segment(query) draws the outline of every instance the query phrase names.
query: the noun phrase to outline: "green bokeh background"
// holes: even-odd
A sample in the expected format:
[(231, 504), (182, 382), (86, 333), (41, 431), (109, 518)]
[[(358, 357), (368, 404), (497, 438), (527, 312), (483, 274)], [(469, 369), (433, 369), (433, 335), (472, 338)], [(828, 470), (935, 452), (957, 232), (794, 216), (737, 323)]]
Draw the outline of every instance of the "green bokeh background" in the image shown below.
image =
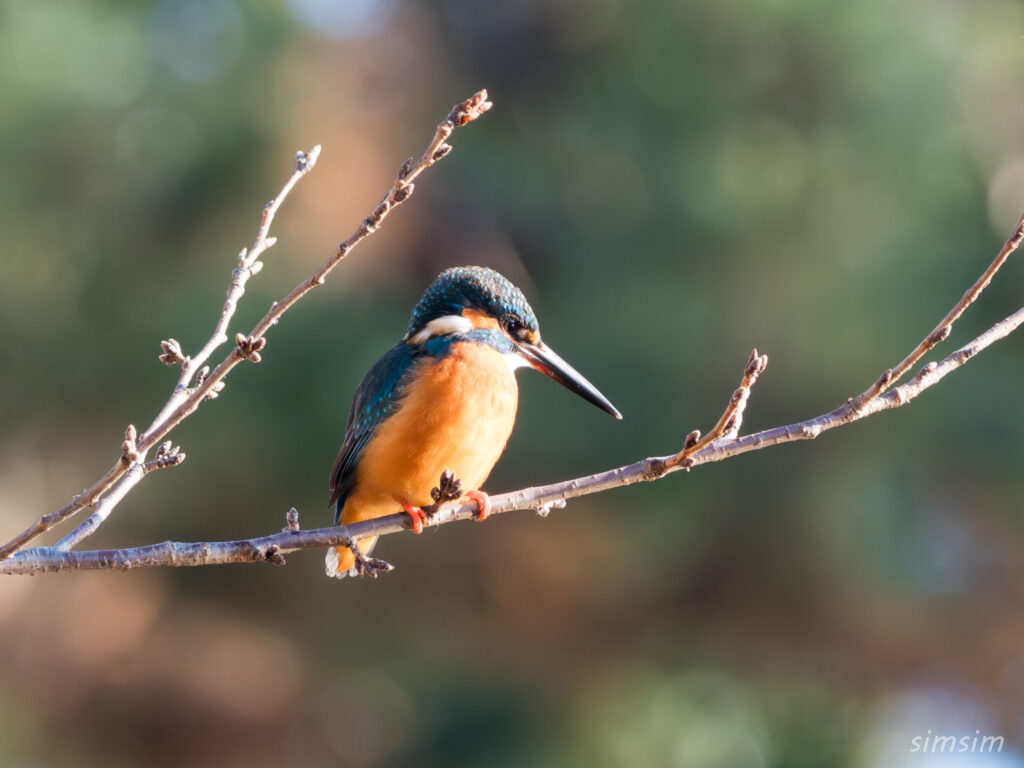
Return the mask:
[[(175, 336), (192, 352), (210, 335), (237, 250), (252, 239), (261, 209), (287, 175), (295, 149), (324, 144), (320, 165), (289, 198), (274, 227), (278, 238), (231, 326), (243, 332), (350, 233), (453, 103), (486, 86), (496, 105), (484, 119), (456, 134), (453, 155), (418, 180), (416, 195), (270, 334), (263, 363), (236, 369), (222, 395), (173, 433), (189, 460), (140, 484), (90, 546), (251, 537), (276, 530), (293, 504), (307, 528), (328, 523), (327, 482), (353, 390), (372, 361), (401, 335), (417, 296), (440, 269), (465, 262), (495, 266), (525, 289), (549, 341), (626, 414), (619, 424), (536, 375), (522, 373), (519, 426), (487, 487), (495, 492), (582, 475), (676, 449), (685, 433), (717, 418), (753, 345), (772, 358), (746, 413), (748, 431), (824, 413), (864, 388), (927, 333), (989, 261), (1024, 207), (1024, 7), (1009, 0), (814, 3), (791, 0), (278, 1), (0, 2), (0, 8), (0, 521), (10, 535), (92, 482), (115, 458), (126, 424), (146, 425), (173, 387), (174, 372), (156, 363), (159, 339)], [(248, 566), (11, 578), (0, 583), (0, 764), (21, 766), (250, 765), (257, 761), (310, 766), (595, 766), (777, 768), (1024, 765), (1024, 503), (1021, 339), (1010, 337), (906, 407), (804, 443), (758, 452), (661, 481), (578, 500), (543, 521), (526, 513), (384, 541), (379, 550), (398, 570), (378, 582), (323, 579), (321, 553), (294, 554), (285, 569)], [(1012, 262), (952, 333), (960, 344), (1022, 305), (1022, 266)], [(1001, 755), (911, 753), (914, 736), (979, 733), (1005, 737)]]

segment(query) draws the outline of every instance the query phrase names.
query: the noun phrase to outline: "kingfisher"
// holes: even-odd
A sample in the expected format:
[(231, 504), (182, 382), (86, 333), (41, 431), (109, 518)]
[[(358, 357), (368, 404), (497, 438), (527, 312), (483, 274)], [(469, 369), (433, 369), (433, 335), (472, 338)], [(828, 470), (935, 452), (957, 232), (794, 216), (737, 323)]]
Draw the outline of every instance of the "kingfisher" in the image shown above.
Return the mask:
[[(519, 288), (495, 270), (477, 266), (449, 268), (433, 281), (413, 310), (406, 335), (371, 367), (354, 394), (343, 443), (330, 475), (331, 503), (335, 509), (335, 525), (343, 525), (404, 511), (411, 517), (413, 531), (421, 534), (434, 489), (443, 473), (451, 472), (468, 491), (463, 496), (477, 503), (477, 521), (488, 517), (491, 501), (480, 488), (503, 452), (514, 425), (518, 402), (515, 370), (529, 365), (620, 420), (621, 413), (591, 384), (541, 340), (537, 318)], [(326, 574), (336, 578), (367, 572), (366, 563), (378, 537), (358, 539), (355, 550), (342, 546), (327, 550)]]

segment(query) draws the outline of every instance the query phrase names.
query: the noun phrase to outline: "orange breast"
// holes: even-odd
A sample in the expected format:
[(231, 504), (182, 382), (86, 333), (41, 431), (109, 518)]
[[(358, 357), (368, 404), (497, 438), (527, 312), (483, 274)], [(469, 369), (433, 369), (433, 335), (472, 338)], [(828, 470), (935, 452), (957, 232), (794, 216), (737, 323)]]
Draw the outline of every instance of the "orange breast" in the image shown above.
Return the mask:
[(504, 449), (513, 427), (517, 408), (518, 390), (514, 375), (500, 353), (488, 346), (464, 342), (455, 345), (446, 357), (421, 363), (398, 411), (383, 423), (360, 459), (355, 487), (346, 502), (342, 517), (348, 522), (398, 511), (396, 500), (420, 506), (431, 503), (430, 490), (437, 486), (442, 470), (451, 469), (461, 481), (464, 490), (478, 489), (486, 479)]

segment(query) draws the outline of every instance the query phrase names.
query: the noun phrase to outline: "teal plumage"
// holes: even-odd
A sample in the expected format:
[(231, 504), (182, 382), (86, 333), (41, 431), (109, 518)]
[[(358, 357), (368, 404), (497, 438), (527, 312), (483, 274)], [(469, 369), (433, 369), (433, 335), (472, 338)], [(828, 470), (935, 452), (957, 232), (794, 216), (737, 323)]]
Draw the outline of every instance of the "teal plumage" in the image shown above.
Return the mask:
[(335, 505), (335, 525), (339, 523), (340, 517), (347, 495), (355, 483), (359, 459), (377, 427), (387, 419), (397, 408), (410, 370), (421, 350), (400, 341), (373, 365), (356, 391), (350, 411), (345, 438), (331, 473), (331, 488), (332, 494), (329, 504)]
[[(438, 484), (442, 471), (451, 470), (468, 487), (464, 495), (478, 503), (480, 520), (486, 517), (490, 506), (486, 494), (479, 490), (500, 455), (513, 428), (518, 400), (514, 370), (525, 365), (536, 369), (619, 419), (618, 411), (592, 385), (541, 341), (537, 319), (520, 290), (495, 271), (479, 267), (462, 267), (446, 270), (432, 283), (413, 310), (406, 335), (371, 367), (354, 395), (343, 444), (331, 472), (331, 497), (337, 525), (380, 517), (402, 509), (411, 516), (413, 531), (420, 532), (426, 517), (421, 505), (430, 504), (431, 488)], [(371, 536), (360, 539), (357, 547), (334, 547), (327, 552), (327, 574), (339, 578), (351, 571), (372, 573), (382, 565), (366, 558), (378, 538)]]
[(432, 320), (449, 315), (458, 315), (466, 308), (475, 308), (494, 318), (514, 318), (526, 328), (537, 333), (538, 324), (535, 314), (520, 289), (499, 273), (491, 269), (476, 266), (451, 268), (440, 274), (428, 288), (413, 310), (406, 338), (413, 336)]
[(355, 483), (358, 463), (363, 451), (375, 432), (398, 409), (405, 389), (415, 377), (415, 367), (437, 361), (449, 353), (455, 344), (462, 343), (486, 344), (503, 354), (510, 354), (515, 347), (500, 332), (484, 329), (475, 329), (464, 333), (432, 338), (421, 344), (415, 345), (403, 341), (394, 346), (372, 366), (354, 395), (344, 441), (331, 473), (331, 505), (335, 505), (335, 524), (338, 524), (347, 495)]

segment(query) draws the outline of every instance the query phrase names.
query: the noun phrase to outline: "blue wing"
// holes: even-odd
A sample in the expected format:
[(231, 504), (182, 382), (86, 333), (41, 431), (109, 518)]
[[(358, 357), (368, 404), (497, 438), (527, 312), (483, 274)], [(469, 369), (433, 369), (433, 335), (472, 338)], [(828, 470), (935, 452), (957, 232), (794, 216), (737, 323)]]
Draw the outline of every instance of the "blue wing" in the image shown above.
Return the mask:
[(421, 348), (400, 341), (379, 359), (371, 368), (355, 393), (348, 421), (346, 435), (331, 473), (331, 487), (332, 495), (329, 504), (336, 504), (335, 521), (337, 525), (347, 495), (355, 485), (357, 466), (364, 450), (378, 427), (395, 412), (403, 395), (407, 376), (415, 360), (422, 352)]

